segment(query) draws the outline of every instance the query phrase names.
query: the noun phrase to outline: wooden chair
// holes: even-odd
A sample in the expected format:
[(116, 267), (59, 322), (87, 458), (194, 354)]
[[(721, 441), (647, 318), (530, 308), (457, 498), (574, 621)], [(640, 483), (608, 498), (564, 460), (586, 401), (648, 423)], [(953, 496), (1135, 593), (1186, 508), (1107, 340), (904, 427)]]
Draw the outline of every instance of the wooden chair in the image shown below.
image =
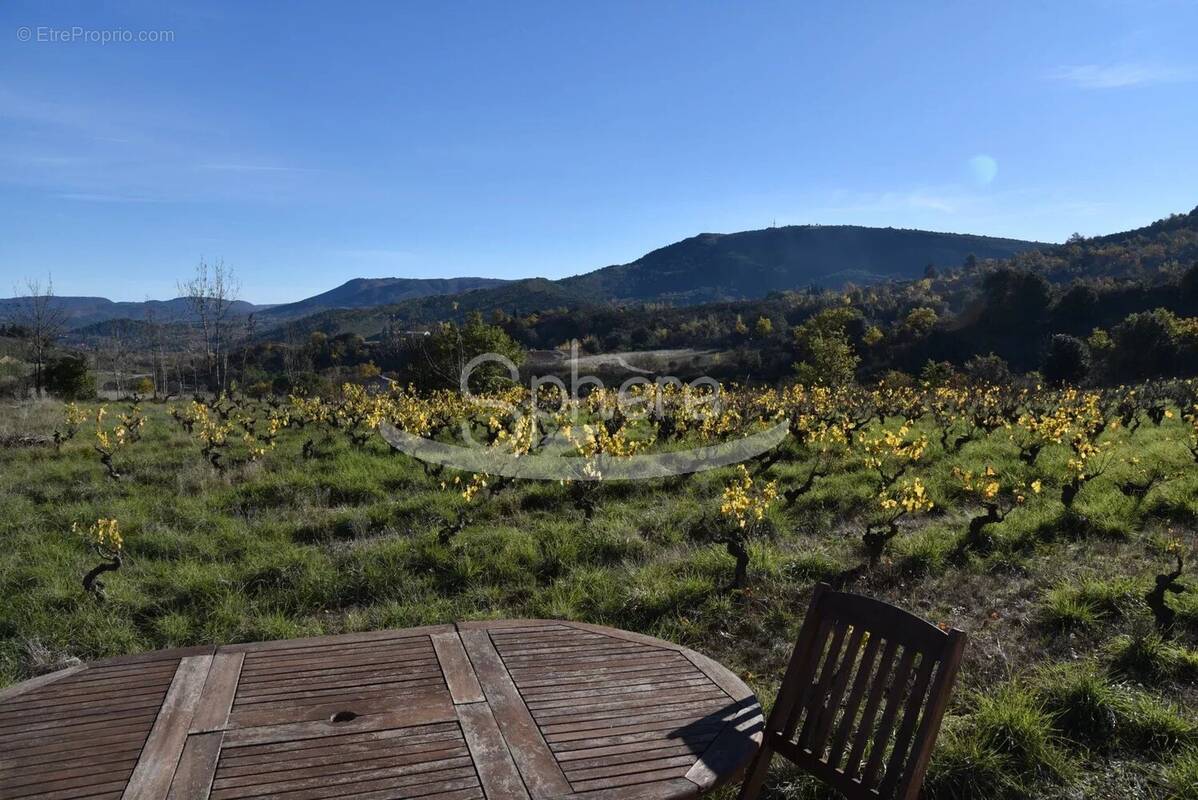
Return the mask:
[(767, 721), (762, 747), (749, 769), (740, 794), (741, 800), (757, 799), (774, 753), (798, 765), (852, 800), (886, 798), (913, 800), (917, 797), (950, 695), (967, 636), (959, 630), (947, 631), (892, 605), (863, 596), (832, 591), (825, 583), (817, 586), (774, 706)]

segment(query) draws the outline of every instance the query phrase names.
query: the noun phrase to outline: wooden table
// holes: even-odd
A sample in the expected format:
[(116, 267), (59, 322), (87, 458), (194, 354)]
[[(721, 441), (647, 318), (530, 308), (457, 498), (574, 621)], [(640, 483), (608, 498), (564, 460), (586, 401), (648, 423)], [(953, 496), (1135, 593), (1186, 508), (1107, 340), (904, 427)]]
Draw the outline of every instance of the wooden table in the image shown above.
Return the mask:
[(650, 637), (592, 625), (552, 621), (497, 621), (149, 653), (75, 667), (0, 690), (0, 798), (175, 800), (273, 797), (281, 800), (423, 798), (447, 800), (527, 798), (692, 798), (740, 773), (761, 740), (760, 706), (745, 685), (721, 665), (691, 650)]

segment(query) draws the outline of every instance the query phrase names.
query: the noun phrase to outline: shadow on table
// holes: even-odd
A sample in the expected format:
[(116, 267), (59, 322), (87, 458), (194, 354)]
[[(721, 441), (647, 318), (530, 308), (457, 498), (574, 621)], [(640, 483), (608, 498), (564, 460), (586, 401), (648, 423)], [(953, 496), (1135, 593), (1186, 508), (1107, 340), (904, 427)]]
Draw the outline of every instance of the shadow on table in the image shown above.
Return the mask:
[(761, 707), (755, 699), (750, 697), (724, 706), (691, 723), (670, 732), (667, 738), (682, 740), (694, 754), (703, 754), (712, 751), (712, 766), (715, 758), (721, 763), (736, 764), (755, 751), (759, 744), (764, 725)]

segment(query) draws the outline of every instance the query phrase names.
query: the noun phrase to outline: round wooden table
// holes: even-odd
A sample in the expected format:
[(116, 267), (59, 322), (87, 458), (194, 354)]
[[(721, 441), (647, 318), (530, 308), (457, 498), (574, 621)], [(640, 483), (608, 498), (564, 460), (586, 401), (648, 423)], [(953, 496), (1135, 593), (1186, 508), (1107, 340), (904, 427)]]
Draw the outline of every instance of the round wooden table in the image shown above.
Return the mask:
[(417, 798), (514, 800), (520, 798), (680, 798), (697, 796), (741, 773), (761, 740), (762, 716), (755, 697), (735, 675), (705, 656), (659, 639), (583, 623), (534, 620), (477, 622), (306, 639), (156, 652), (73, 667), (0, 690), (0, 794), (5, 798), (166, 800), (276, 798), (283, 800)]

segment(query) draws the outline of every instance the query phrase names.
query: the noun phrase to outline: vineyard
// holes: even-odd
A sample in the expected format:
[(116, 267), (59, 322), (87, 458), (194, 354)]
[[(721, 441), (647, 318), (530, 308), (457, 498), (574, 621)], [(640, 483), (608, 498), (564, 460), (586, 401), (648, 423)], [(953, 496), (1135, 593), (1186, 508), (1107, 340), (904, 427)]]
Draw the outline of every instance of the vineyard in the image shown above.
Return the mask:
[[(703, 650), (739, 671), (762, 697), (773, 697), (811, 587), (818, 580), (886, 599), (971, 635), (962, 677), (927, 783), (932, 797), (1198, 797), (1198, 602), (1190, 564), (1198, 513), (1198, 381), (1170, 381), (1104, 390), (959, 384), (761, 389), (640, 385), (624, 396), (602, 389), (573, 402), (552, 392), (506, 389), (475, 397), (399, 390), (377, 394), (347, 383), (336, 397), (226, 397), (82, 404), (34, 403), (4, 406), (0, 434), (0, 685), (70, 662), (155, 648), (276, 638), (493, 616), (571, 618), (652, 633)], [(571, 461), (573, 478), (533, 481), (443, 467), (395, 451), (377, 432), (382, 423), (429, 441), (475, 445), (514, 461), (549, 452)], [(613, 466), (633, 457), (719, 445), (783, 425), (783, 443), (738, 465), (641, 481), (604, 480)], [(777, 796), (812, 797), (813, 786), (795, 777)]]

